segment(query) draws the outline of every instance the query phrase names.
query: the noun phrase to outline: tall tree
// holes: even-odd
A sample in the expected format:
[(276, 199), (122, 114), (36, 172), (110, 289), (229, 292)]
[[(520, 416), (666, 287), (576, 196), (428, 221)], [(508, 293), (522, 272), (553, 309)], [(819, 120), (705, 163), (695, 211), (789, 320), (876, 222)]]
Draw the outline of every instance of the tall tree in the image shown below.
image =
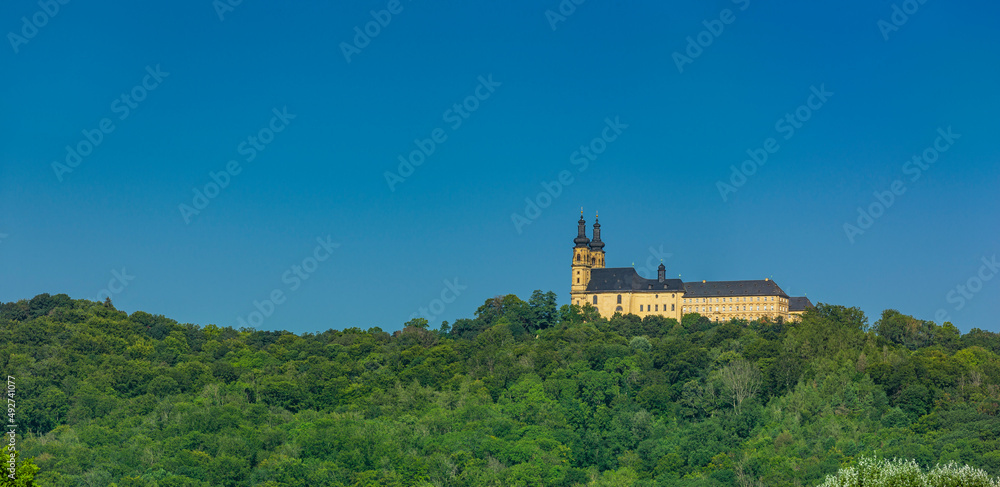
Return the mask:
[(730, 393), (734, 409), (739, 415), (742, 402), (756, 394), (761, 384), (761, 376), (757, 366), (741, 358), (732, 361), (720, 371), (720, 377)]
[(531, 311), (532, 318), (532, 322), (527, 331), (533, 332), (540, 329), (544, 329), (554, 325), (557, 319), (556, 295), (553, 291), (543, 292), (540, 290), (534, 290), (529, 300), (529, 307)]

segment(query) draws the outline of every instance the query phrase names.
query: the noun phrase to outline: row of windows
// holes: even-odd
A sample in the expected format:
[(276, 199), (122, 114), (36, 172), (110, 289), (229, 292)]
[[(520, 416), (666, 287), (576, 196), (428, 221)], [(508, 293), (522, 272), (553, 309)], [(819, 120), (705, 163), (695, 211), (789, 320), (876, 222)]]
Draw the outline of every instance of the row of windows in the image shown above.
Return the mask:
[[(660, 311), (660, 305), (639, 305), (639, 311), (642, 312), (644, 311), (649, 312)], [(670, 311), (675, 311), (675, 305), (671, 304), (670, 307)], [(663, 306), (663, 311), (666, 311), (666, 303)]]
[[(717, 316), (710, 318), (716, 321), (732, 319), (734, 318), (737, 319), (751, 320), (755, 320), (760, 318), (760, 316), (746, 315), (737, 315), (733, 316), (729, 316), (721, 317)], [(790, 314), (789, 316), (790, 321), (795, 319)]]
[[(748, 311), (747, 306), (743, 306), (741, 310), (739, 306), (732, 307), (734, 306), (710, 307), (712, 306), (706, 307), (694, 306), (696, 307), (684, 307), (683, 312), (696, 312), (705, 311), (710, 312), (729, 311)], [(750, 306), (749, 311), (768, 311), (768, 306)], [(774, 311), (775, 307), (770, 305), (770, 311)]]
[[(593, 304), (598, 304), (598, 295), (593, 295), (592, 300)], [(622, 295), (617, 295), (617, 303), (615, 304), (622, 304)], [(655, 296), (658, 300), (659, 295), (655, 295)], [(665, 304), (664, 307), (666, 306)]]
[(685, 298), (684, 303), (709, 302), (732, 302), (735, 300), (736, 302), (757, 301), (774, 301), (776, 297), (772, 296), (758, 297), (749, 297), (735, 298), (731, 297), (715, 298)]

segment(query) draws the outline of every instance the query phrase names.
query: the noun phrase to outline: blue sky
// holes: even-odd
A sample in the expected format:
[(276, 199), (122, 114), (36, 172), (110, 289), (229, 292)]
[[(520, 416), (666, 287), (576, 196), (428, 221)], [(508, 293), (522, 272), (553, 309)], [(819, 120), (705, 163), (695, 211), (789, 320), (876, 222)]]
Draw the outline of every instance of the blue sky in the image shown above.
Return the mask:
[[(121, 6), (90, 2), (4, 2), (0, 15), (7, 44), (1, 48), (0, 145), (0, 300), (11, 301), (46, 292), (92, 299), (110, 295), (119, 309), (148, 311), (186, 322), (311, 332), (349, 327), (396, 329), (423, 307), (434, 324), (467, 316), (493, 295), (552, 289), (567, 303), (571, 248), (581, 205), (590, 224), (599, 210), (609, 266), (655, 267), (662, 257), (670, 275), (689, 280), (774, 279), (790, 294), (864, 309), (872, 324), (886, 307), (922, 318), (999, 331), (995, 310), (1000, 291), (993, 258), (1000, 252), (996, 192), (1000, 178), (996, 113), (1000, 112), (1000, 39), (994, 26), (1000, 6), (981, 2), (758, 2), (537, 2), (309, 2), (287, 5), (247, 0), (229, 9), (204, 0)], [(399, 166), (412, 153), (417, 166)], [(527, 208), (526, 198), (546, 207)]]

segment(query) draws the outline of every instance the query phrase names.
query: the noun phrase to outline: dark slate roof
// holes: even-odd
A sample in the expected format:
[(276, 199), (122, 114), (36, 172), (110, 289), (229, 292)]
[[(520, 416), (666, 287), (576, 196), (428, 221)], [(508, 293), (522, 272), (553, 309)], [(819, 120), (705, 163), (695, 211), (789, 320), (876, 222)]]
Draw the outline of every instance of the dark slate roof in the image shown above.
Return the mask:
[(783, 290), (772, 280), (745, 280), (741, 281), (723, 281), (691, 282), (683, 283), (686, 291), (685, 297), (741, 296), (770, 296), (774, 295), (787, 297)]
[(591, 270), (591, 276), (586, 291), (591, 292), (614, 291), (674, 292), (684, 292), (684, 283), (679, 279), (667, 279), (663, 282), (653, 279), (646, 279), (638, 275), (635, 269), (631, 267), (624, 268), (599, 268)]
[(804, 311), (808, 308), (814, 307), (810, 300), (806, 297), (789, 297), (789, 304), (788, 309), (790, 312), (797, 311)]

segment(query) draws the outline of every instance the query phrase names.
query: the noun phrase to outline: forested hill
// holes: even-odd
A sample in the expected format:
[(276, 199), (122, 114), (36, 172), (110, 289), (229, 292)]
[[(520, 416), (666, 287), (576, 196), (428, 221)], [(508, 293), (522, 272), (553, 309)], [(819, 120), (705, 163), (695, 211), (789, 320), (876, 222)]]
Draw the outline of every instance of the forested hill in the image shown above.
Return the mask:
[(536, 291), (527, 302), (510, 295), (487, 300), (472, 317), (432, 330), (419, 318), (397, 333), (353, 328), (305, 335), (184, 324), (140, 311), (128, 314), (105, 304), (48, 294), (0, 306), (0, 365), (17, 383), (20, 463), (37, 465), (36, 483), (45, 486), (516, 486), (622, 486), (813, 485), (865, 454), (912, 459), (924, 467), (953, 460), (1000, 475), (1000, 335), (975, 329), (963, 335), (951, 324), (940, 326), (888, 310), (872, 325), (859, 309), (820, 303), (798, 323), (734, 321), (717, 325), (694, 313), (676, 320), (628, 315), (602, 320), (592, 308), (556, 307), (554, 294)]

